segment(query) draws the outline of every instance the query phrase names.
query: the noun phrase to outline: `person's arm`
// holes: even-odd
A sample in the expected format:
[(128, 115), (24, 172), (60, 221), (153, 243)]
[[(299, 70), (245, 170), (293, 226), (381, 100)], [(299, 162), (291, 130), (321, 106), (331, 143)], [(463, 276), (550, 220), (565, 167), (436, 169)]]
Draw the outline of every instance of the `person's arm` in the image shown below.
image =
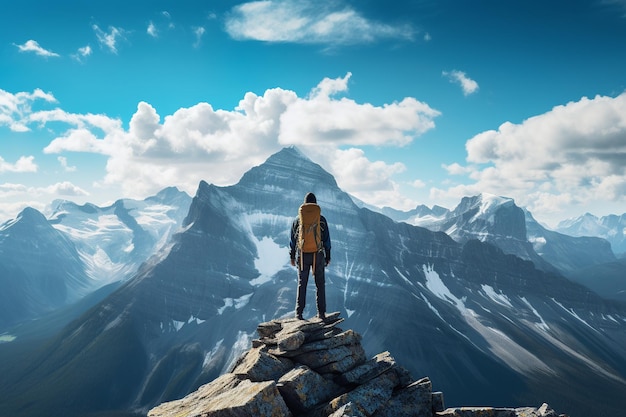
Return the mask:
[(324, 248), (326, 265), (330, 264), (331, 258), (331, 242), (328, 224), (325, 218), (321, 216), (320, 220), (322, 232), (321, 231), (322, 237), (322, 243)]
[(299, 222), (297, 218), (293, 221), (290, 236), (290, 261), (292, 266), (295, 266), (296, 250), (296, 244), (298, 225)]

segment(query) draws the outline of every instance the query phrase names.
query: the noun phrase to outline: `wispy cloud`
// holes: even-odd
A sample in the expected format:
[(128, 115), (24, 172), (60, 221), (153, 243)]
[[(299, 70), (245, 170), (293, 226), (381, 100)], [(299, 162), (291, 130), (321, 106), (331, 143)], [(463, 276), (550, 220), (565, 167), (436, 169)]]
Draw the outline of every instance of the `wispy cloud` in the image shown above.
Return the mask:
[(147, 31), (146, 29), (147, 34), (155, 38), (158, 37), (158, 32), (156, 27), (154, 23), (152, 21), (148, 23)]
[(29, 130), (28, 125), (30, 123), (31, 109), (32, 104), (38, 100), (43, 100), (49, 103), (53, 103), (57, 101), (52, 94), (46, 93), (40, 89), (35, 89), (32, 93), (26, 92), (21, 92), (13, 94), (4, 90), (0, 89), (0, 126), (7, 126), (11, 131), (18, 132), (24, 132)]
[(454, 70), (449, 72), (445, 71), (441, 72), (443, 76), (448, 78), (452, 82), (458, 84), (462, 89), (464, 95), (467, 96), (474, 93), (478, 91), (479, 87), (478, 83), (472, 79), (467, 76), (465, 72), (456, 70)]
[[(27, 186), (23, 184), (9, 183), (0, 183), (0, 197), (9, 197), (19, 195), (23, 195), (26, 199), (27, 195), (31, 197), (39, 195), (54, 195), (77, 196), (86, 196), (90, 194), (83, 189), (67, 181), (55, 183), (44, 187), (37, 187)], [(22, 208), (27, 205), (38, 206), (43, 210), (43, 205), (40, 203), (29, 204), (17, 203), (13, 205), (20, 206), (17, 208)], [(0, 212), (5, 211), (15, 211), (15, 209), (9, 210), (2, 210), (7, 205), (0, 203)]]
[(600, 3), (603, 4), (611, 6), (615, 6), (621, 9), (623, 18), (626, 18), (626, 0), (600, 0)]
[(166, 20), (168, 22), (167, 27), (168, 25), (168, 29), (173, 29), (175, 28), (175, 24), (172, 22), (171, 15), (168, 11), (162, 11), (161, 14)]
[(59, 57), (60, 55), (44, 48), (40, 46), (38, 42), (34, 40), (27, 40), (24, 44), (20, 45), (15, 45), (19, 50), (21, 52), (30, 52), (40, 56), (47, 57)]
[(82, 63), (84, 59), (92, 54), (92, 49), (90, 45), (86, 45), (86, 46), (79, 48), (78, 49), (76, 53), (71, 55), (72, 58)]
[(76, 166), (69, 166), (67, 160), (67, 158), (62, 156), (59, 156), (57, 159), (63, 168), (65, 172), (73, 172), (77, 170)]
[(330, 44), (352, 44), (376, 41), (382, 39), (394, 39), (413, 40), (415, 30), (410, 25), (390, 25), (370, 20), (349, 6), (342, 6), (336, 2), (322, 2), (307, 0), (268, 0), (244, 3), (233, 8), (226, 21), (226, 30), (232, 38), (240, 40), (255, 40), (271, 42), (284, 42)]
[(202, 39), (203, 36), (205, 32), (206, 31), (204, 27), (195, 27), (193, 30), (196, 39), (193, 45), (196, 49), (200, 46)]
[(94, 24), (92, 27), (101, 46), (102, 46), (108, 49), (113, 53), (117, 54), (118, 50), (117, 48), (117, 44), (120, 39), (124, 39), (124, 30), (120, 28), (110, 26), (108, 33), (102, 30), (99, 26)]

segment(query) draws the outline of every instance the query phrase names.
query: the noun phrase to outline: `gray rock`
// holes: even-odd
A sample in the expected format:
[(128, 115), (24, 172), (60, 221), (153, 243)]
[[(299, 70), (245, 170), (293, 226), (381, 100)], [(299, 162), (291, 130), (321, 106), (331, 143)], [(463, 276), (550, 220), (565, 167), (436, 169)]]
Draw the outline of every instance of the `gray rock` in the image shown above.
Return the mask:
[(388, 351), (378, 354), (368, 361), (357, 367), (343, 374), (338, 378), (338, 382), (345, 384), (362, 384), (368, 381), (393, 367), (396, 363), (394, 359)]
[(293, 369), (279, 379), (278, 384), (279, 391), (292, 411), (300, 413), (311, 409), (316, 405), (328, 400), (341, 392), (341, 388), (331, 381), (326, 380), (320, 375), (304, 365), (302, 365)]
[(260, 339), (253, 341), (253, 347), (240, 357), (230, 372), (199, 388), (182, 399), (165, 403), (149, 411), (148, 417), (293, 417), (405, 417), (558, 417), (546, 403), (538, 408), (529, 407), (515, 408), (465, 407), (444, 409), (443, 394), (438, 392), (433, 393), (431, 379), (425, 378), (415, 381), (406, 369), (398, 365), (389, 352), (382, 352), (367, 361), (361, 342), (361, 336), (352, 330), (343, 331), (336, 326), (343, 321), (337, 313), (331, 313), (326, 321), (315, 319), (304, 320), (290, 319), (275, 320), (259, 324), (257, 329)]
[(369, 417), (358, 404), (350, 402), (341, 407), (336, 411), (327, 417)]
[(445, 410), (444, 399), (443, 393), (438, 391), (439, 392), (433, 392), (432, 395), (433, 407), (432, 405), (433, 411), (434, 412), (438, 412), (443, 411)]
[(372, 416), (377, 410), (385, 405), (391, 397), (394, 389), (399, 383), (397, 375), (393, 372), (386, 372), (349, 392), (335, 398), (331, 401), (325, 407), (318, 409), (308, 417), (326, 417), (336, 412), (343, 406), (349, 403), (357, 404), (366, 416)]
[(384, 406), (375, 413), (372, 417), (432, 417), (433, 413), (432, 388), (431, 382), (428, 378), (424, 378), (414, 382), (406, 387), (399, 389)]
[(232, 388), (225, 390), (225, 388), (237, 379), (231, 374), (226, 374), (223, 380), (216, 386), (212, 383), (206, 385), (194, 393), (180, 400), (165, 403), (153, 409), (148, 413), (149, 417), (246, 417), (253, 416), (276, 417), (288, 417), (293, 416), (285, 403), (273, 381), (259, 382), (253, 382), (249, 380), (244, 380), (237, 383)]
[(259, 382), (260, 381), (278, 380), (284, 374), (290, 370), (294, 365), (289, 359), (283, 358), (278, 358), (263, 351), (262, 348), (252, 348), (239, 359), (231, 372), (244, 378)]
[(442, 412), (438, 412), (434, 415), (438, 417), (480, 417), (484, 416), (495, 417), (517, 417), (515, 409), (509, 408), (480, 407), (461, 407), (459, 408), (449, 408)]
[(344, 372), (365, 361), (365, 352), (359, 343), (354, 345), (346, 345), (324, 350), (320, 350), (303, 353), (293, 358), (295, 362), (301, 363), (306, 365), (320, 373), (336, 372), (337, 373)]
[[(556, 417), (558, 416), (545, 402), (541, 407), (537, 408), (530, 407), (508, 408), (480, 407), (471, 407), (449, 408), (441, 412), (437, 412), (433, 415), (437, 417), (482, 417), (486, 416), (493, 417)], [(557, 417), (559, 417), (566, 417), (563, 413)]]
[(335, 335), (331, 334), (322, 339), (309, 342), (307, 342), (299, 347), (296, 352), (289, 351), (286, 349), (281, 349), (279, 344), (278, 349), (270, 349), (269, 352), (278, 356), (285, 356), (289, 357), (308, 352), (326, 350), (344, 345), (353, 345), (360, 344), (361, 340), (361, 336), (357, 333), (350, 329), (344, 332), (341, 332)]

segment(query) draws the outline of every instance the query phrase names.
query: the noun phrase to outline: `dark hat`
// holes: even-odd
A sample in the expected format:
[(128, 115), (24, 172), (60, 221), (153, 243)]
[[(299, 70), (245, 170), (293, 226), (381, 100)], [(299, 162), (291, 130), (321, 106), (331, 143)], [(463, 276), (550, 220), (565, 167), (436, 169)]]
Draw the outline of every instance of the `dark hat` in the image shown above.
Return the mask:
[(316, 196), (312, 193), (310, 192), (306, 194), (304, 201), (306, 203), (316, 203)]

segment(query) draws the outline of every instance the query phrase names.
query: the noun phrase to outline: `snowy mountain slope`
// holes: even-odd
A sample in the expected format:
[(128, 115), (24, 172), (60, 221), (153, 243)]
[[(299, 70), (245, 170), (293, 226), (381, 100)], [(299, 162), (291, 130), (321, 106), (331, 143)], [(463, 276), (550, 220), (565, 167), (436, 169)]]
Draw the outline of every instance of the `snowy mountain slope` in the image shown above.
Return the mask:
[(616, 255), (622, 257), (626, 256), (626, 213), (621, 215), (612, 215), (604, 216), (599, 218), (591, 214), (587, 213), (577, 218), (569, 219), (563, 221), (558, 224), (556, 230), (564, 234), (577, 237), (589, 236), (603, 238), (610, 242), (612, 248)]
[(537, 222), (528, 211), (526, 214), (526, 223), (528, 231), (528, 238), (532, 243), (535, 250), (544, 259), (556, 267), (564, 274), (568, 276), (572, 273), (581, 269), (601, 265), (610, 262), (614, 262), (616, 259), (609, 242), (604, 239), (596, 237), (574, 237), (546, 229)]
[(505, 252), (534, 262), (537, 267), (543, 270), (568, 274), (579, 269), (614, 261), (615, 257), (607, 241), (603, 239), (574, 237), (548, 230), (537, 222), (528, 211), (516, 206), (513, 199), (486, 194), (481, 194), (476, 196), (463, 198), (452, 212), (444, 209), (430, 210), (426, 207), (418, 207), (412, 216), (406, 216), (396, 213), (396, 219), (432, 230), (445, 232), (458, 242), (463, 243), (473, 239), (494, 244)]
[(90, 204), (80, 206), (68, 201), (54, 201), (48, 219), (34, 209), (27, 208), (15, 219), (0, 225), (0, 330), (5, 330), (11, 325), (37, 318), (54, 310), (78, 301), (88, 294), (109, 283), (125, 279), (136, 271), (139, 265), (147, 259), (168, 241), (174, 231), (179, 228), (191, 202), (191, 197), (172, 187), (142, 201), (120, 200), (111, 206), (103, 208)]
[[(419, 205), (414, 209), (406, 212), (387, 207), (383, 207), (379, 212), (396, 221), (403, 221), (415, 225), (420, 226), (420, 222), (424, 221), (428, 223), (433, 223), (442, 219), (449, 214), (450, 210), (436, 205), (431, 208), (424, 205)], [(379, 210), (372, 209), (372, 211), (377, 211)]]
[(88, 276), (78, 253), (72, 242), (60, 232), (54, 229), (40, 212), (31, 208), (26, 208), (16, 218), (0, 225), (0, 331), (22, 320), (31, 319), (78, 300), (94, 289), (93, 283)]
[(142, 200), (122, 199), (107, 207), (100, 207), (90, 204), (79, 206), (72, 202), (57, 200), (50, 206), (48, 219), (55, 228), (67, 234), (76, 245), (86, 266), (88, 275), (101, 285), (125, 279), (137, 270), (138, 266), (165, 244), (180, 225), (188, 210), (191, 199), (187, 194), (172, 187), (163, 190), (155, 196)]
[[(387, 349), (416, 376), (429, 376), (437, 389), (446, 392), (446, 404), (488, 403), (496, 405), (533, 404), (545, 401), (575, 417), (589, 415), (590, 410), (616, 413), (626, 405), (623, 393), (626, 386), (626, 305), (603, 299), (557, 274), (538, 270), (533, 263), (504, 252), (492, 244), (472, 239), (460, 244), (444, 233), (395, 222), (385, 216), (357, 206), (337, 185), (333, 177), (293, 148), (286, 148), (245, 174), (237, 185), (221, 188), (201, 182), (182, 227), (162, 250), (143, 265), (132, 279), (64, 330), (22, 368), (9, 372), (20, 378), (0, 382), (0, 393), (12, 400), (0, 405), (0, 415), (33, 415), (40, 411), (38, 404), (67, 416), (106, 410), (145, 410), (165, 400), (181, 397), (226, 370), (238, 354), (249, 347), (258, 323), (294, 313), (296, 272), (288, 263), (288, 228), (306, 192), (315, 192), (329, 225), (333, 244), (332, 261), (327, 271), (327, 294), (329, 311), (341, 311), (347, 326), (362, 334), (366, 351), (371, 355)], [(314, 314), (314, 288), (310, 284), (306, 317)]]

